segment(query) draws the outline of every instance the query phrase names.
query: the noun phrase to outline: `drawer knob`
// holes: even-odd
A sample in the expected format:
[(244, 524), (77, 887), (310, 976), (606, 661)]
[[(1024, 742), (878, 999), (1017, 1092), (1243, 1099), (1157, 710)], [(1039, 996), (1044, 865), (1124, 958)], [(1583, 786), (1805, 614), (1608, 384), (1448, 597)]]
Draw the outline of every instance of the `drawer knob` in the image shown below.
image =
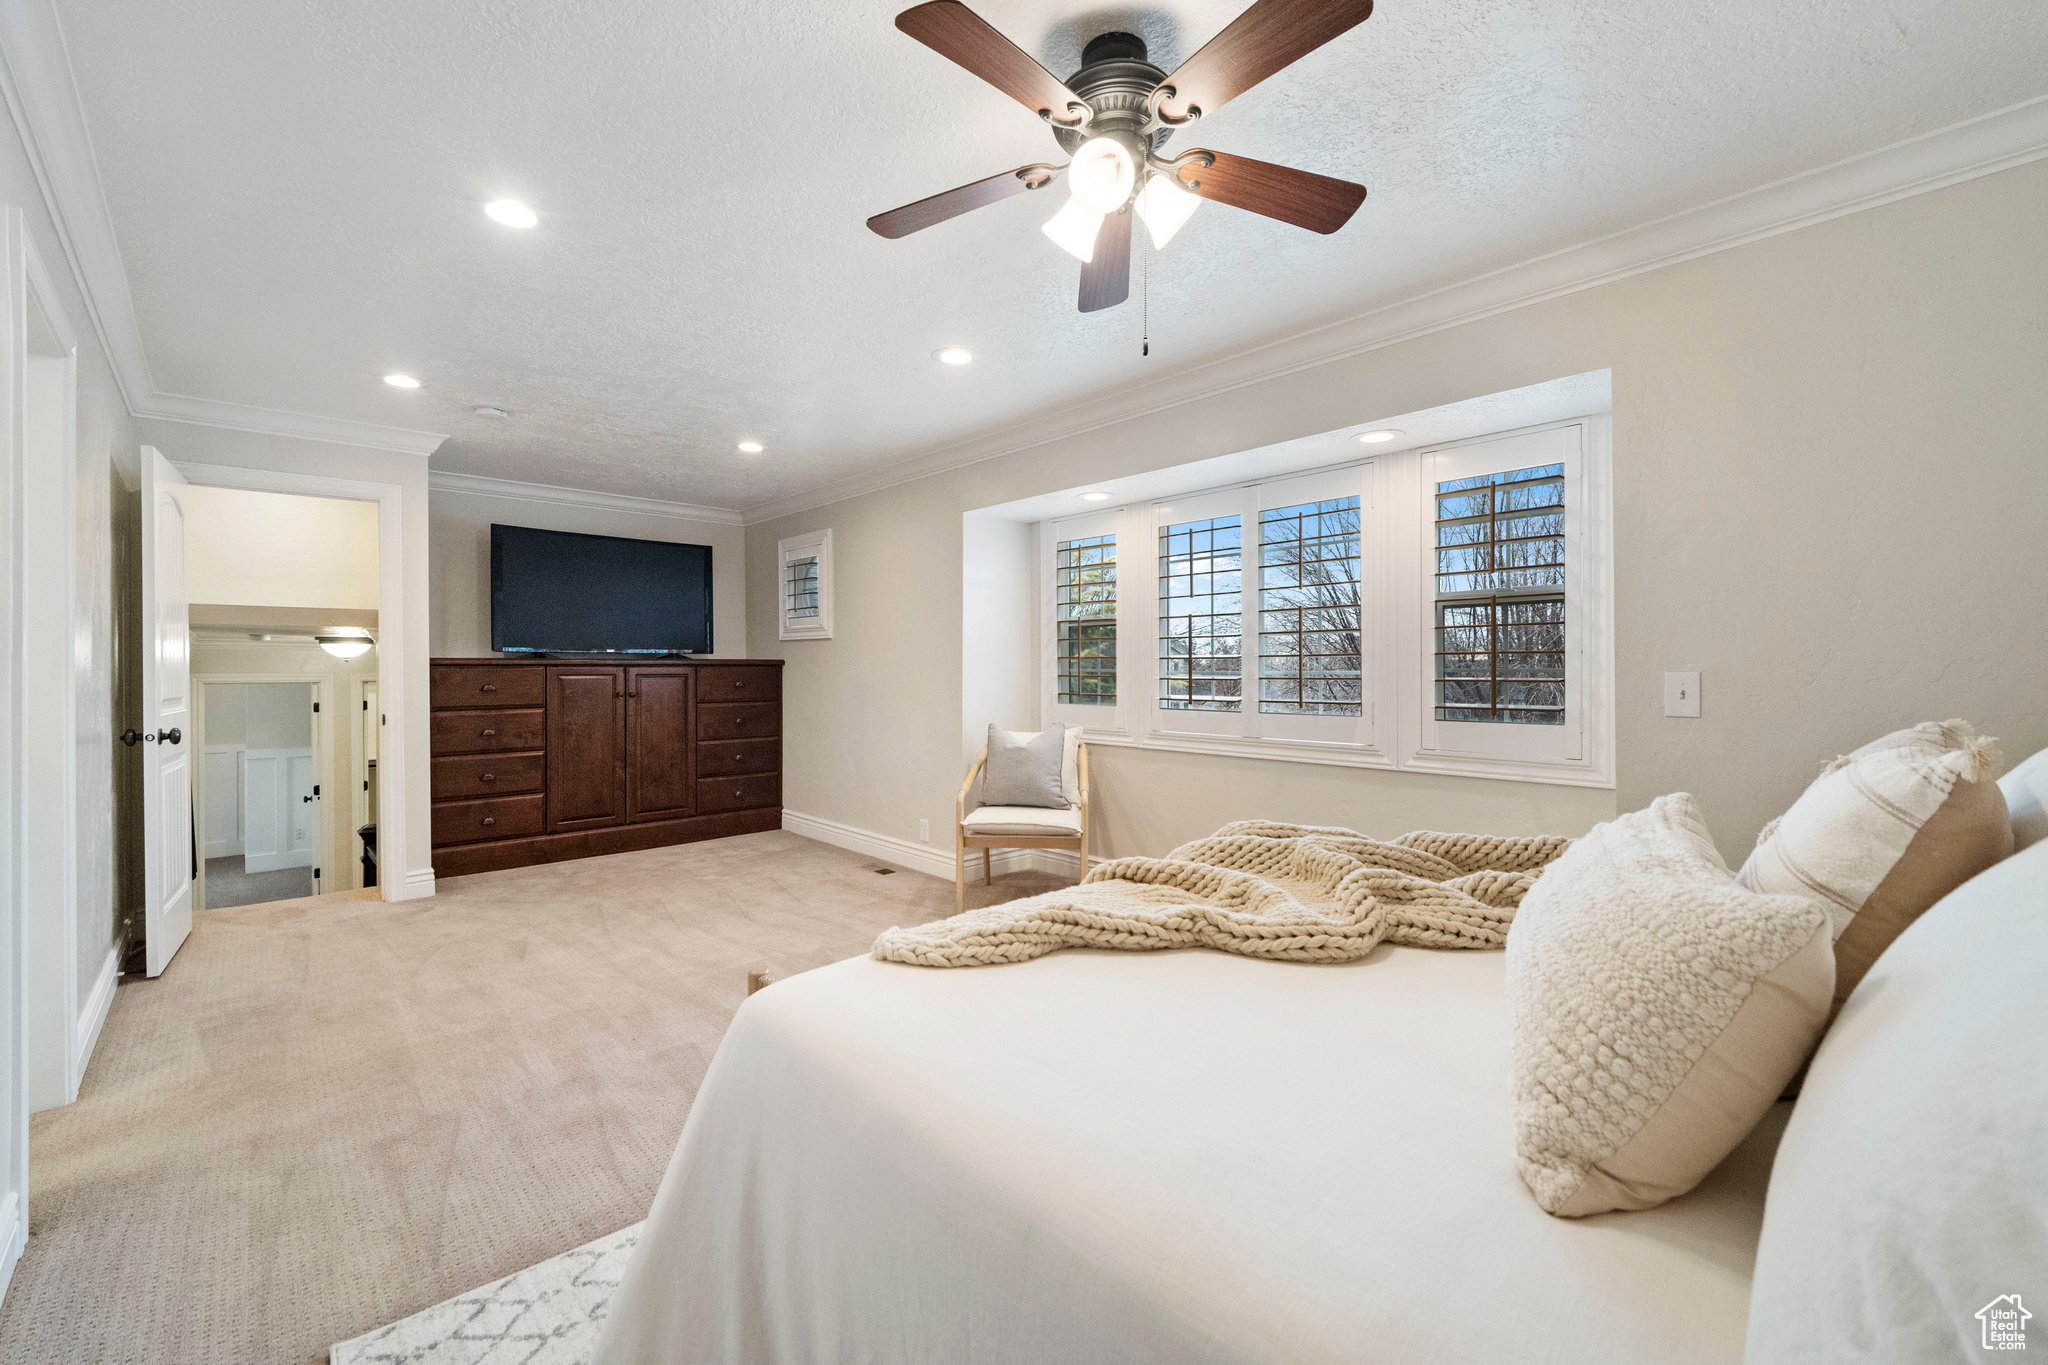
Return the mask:
[(739, 689), (743, 687), (743, 681), (734, 681), (732, 685), (735, 689)]
[(743, 796), (743, 789), (735, 789), (734, 796), (738, 798)]
[(480, 781), (486, 782), (495, 781), (495, 774), (487, 773), (480, 776)]
[(492, 693), (498, 690), (495, 684), (484, 683), (481, 687), (481, 691), (487, 693)]
[(486, 826), (490, 826), (495, 824), (495, 817), (484, 817), (481, 823)]
[(495, 729), (484, 729), (481, 733), (481, 737), (491, 737), (495, 735)]

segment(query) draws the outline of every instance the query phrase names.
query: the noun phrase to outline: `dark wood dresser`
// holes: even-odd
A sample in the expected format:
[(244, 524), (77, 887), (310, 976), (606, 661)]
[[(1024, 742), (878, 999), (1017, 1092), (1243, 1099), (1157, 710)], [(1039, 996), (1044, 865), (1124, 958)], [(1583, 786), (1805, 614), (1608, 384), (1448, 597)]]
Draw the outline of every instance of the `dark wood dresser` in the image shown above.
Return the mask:
[(445, 658), (431, 660), (433, 864), (439, 878), (781, 828), (781, 660), (724, 660), (630, 663)]

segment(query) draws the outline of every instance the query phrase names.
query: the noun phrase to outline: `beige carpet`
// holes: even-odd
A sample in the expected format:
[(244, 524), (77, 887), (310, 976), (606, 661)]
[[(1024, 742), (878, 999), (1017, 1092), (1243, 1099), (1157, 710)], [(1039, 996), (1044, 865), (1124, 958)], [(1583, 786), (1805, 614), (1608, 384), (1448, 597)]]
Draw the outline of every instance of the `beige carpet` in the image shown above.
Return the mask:
[[(433, 899), (391, 905), (332, 897), (206, 912), (165, 976), (120, 987), (78, 1101), (32, 1120), (30, 1239), (0, 1314), (0, 1361), (237, 1365), (324, 1361), (327, 1347), (642, 1219), (701, 1077), (756, 965), (792, 972), (864, 952), (880, 929), (951, 914), (951, 885), (779, 832), (446, 881)], [(1041, 891), (1059, 879), (1025, 872), (970, 891), (972, 905)]]

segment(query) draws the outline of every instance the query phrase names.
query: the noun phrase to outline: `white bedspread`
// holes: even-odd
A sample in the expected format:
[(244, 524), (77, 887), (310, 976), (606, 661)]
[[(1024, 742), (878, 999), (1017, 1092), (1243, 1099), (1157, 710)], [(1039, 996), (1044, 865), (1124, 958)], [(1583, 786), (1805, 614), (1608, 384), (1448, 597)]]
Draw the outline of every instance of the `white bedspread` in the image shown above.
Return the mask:
[(1563, 1221), (1542, 1214), (1515, 1175), (1502, 954), (1387, 947), (1344, 965), (1280, 964), (1200, 951), (1137, 955), (1074, 951), (986, 970), (951, 973), (858, 958), (788, 979), (753, 997), (739, 1013), (708, 1073), (604, 1333), (595, 1365), (873, 1362), (877, 1365), (1195, 1365), (1199, 1362), (1556, 1362), (1574, 1365), (1737, 1362), (1778, 1112), (1693, 1194), (1656, 1210)]

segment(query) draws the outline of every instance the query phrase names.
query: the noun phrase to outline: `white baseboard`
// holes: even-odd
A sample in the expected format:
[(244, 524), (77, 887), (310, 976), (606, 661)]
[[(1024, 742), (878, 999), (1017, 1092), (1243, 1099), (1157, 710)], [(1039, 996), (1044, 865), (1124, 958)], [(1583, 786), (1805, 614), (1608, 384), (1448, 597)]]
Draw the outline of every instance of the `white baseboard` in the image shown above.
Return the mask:
[(89, 998), (85, 1002), (77, 1024), (76, 1046), (74, 1050), (74, 1072), (68, 1079), (68, 1096), (76, 1097), (110, 1009), (120, 974), (120, 963), (123, 945), (117, 943), (109, 952), (97, 976)]
[(22, 1202), (18, 1192), (10, 1191), (0, 1198), (0, 1297), (4, 1297), (19, 1259), (25, 1248), (26, 1225), (22, 1215)]
[[(889, 836), (815, 816), (784, 809), (783, 826), (784, 830), (948, 881), (953, 879), (955, 870), (949, 842), (944, 848)], [(1061, 849), (993, 849), (993, 871), (1000, 874), (1023, 870), (1040, 870), (1079, 879), (1079, 853)], [(979, 876), (979, 850), (968, 850), (970, 876)]]
[(398, 901), (432, 897), (435, 893), (435, 874), (432, 868), (407, 871), (401, 884), (395, 887), (387, 885), (381, 887), (386, 901)]

